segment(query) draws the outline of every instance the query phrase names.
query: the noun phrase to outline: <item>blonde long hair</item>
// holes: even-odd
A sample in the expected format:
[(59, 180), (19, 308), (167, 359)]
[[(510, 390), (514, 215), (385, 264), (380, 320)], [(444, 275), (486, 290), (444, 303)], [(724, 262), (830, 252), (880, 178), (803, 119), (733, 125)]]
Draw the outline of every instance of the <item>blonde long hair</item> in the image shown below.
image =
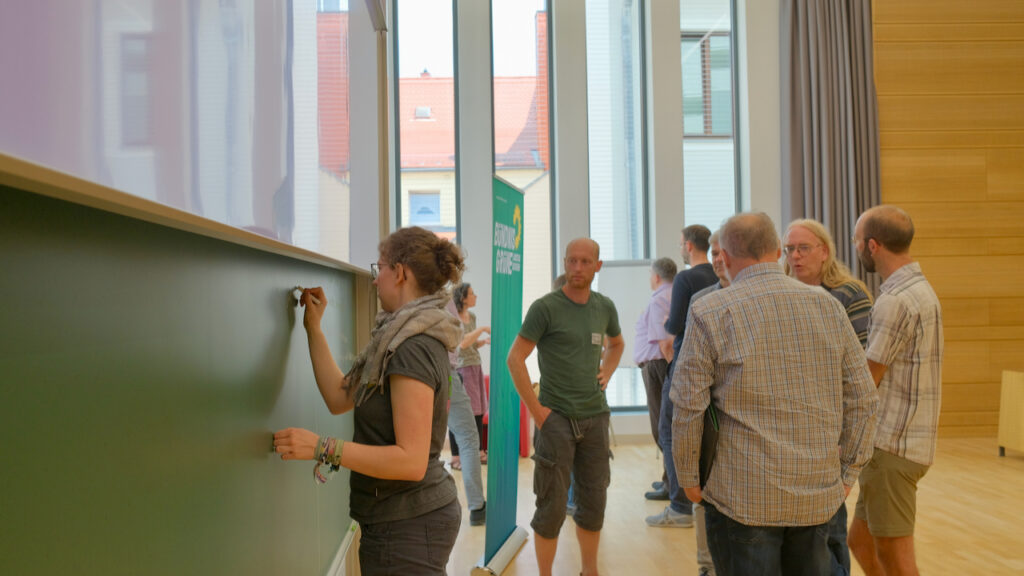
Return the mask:
[[(790, 223), (787, 228), (784, 237), (795, 227), (801, 227), (812, 233), (827, 249), (827, 257), (822, 266), (822, 284), (828, 288), (835, 288), (847, 283), (853, 283), (871, 299), (871, 295), (865, 283), (854, 276), (846, 265), (836, 259), (836, 247), (831, 235), (822, 223), (812, 219), (799, 219)], [(784, 264), (784, 270), (787, 275), (793, 276), (787, 257)]]

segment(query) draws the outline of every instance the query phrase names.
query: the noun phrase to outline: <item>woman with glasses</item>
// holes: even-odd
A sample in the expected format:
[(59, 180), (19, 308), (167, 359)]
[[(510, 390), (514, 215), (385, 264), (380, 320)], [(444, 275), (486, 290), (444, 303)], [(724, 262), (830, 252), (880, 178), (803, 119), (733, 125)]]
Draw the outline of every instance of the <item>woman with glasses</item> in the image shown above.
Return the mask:
[[(784, 237), (785, 269), (787, 274), (806, 284), (824, 288), (844, 306), (851, 324), (862, 346), (866, 346), (869, 320), (872, 304), (872, 300), (864, 283), (852, 275), (849, 269), (835, 258), (835, 245), (830, 234), (823, 224), (813, 219), (799, 219), (789, 224)], [(828, 545), (832, 558), (832, 576), (844, 576), (850, 574), (851, 567), (849, 551), (847, 544), (847, 510), (844, 502), (829, 523)]]
[(321, 436), (305, 429), (291, 428), (275, 433), (275, 448), (284, 460), (316, 460), (314, 476), (323, 483), (329, 473), (343, 467), (351, 469), (350, 513), (362, 529), (359, 554), (362, 575), (406, 573), (411, 574), (443, 574), (462, 521), (455, 483), (439, 459), (447, 426), (450, 366), (448, 354), (459, 346), (462, 331), (458, 320), (444, 309), (451, 297), (443, 287), (460, 279), (465, 264), (458, 247), (419, 227), (399, 229), (379, 244), (379, 260), (371, 268), (382, 309), (376, 319), (369, 344), (359, 354), (348, 373), (344, 375), (334, 360), (320, 325), (328, 300), (321, 288), (305, 289), (301, 298), (312, 363), (319, 390), (331, 414), (354, 413), (354, 433), (351, 441)]

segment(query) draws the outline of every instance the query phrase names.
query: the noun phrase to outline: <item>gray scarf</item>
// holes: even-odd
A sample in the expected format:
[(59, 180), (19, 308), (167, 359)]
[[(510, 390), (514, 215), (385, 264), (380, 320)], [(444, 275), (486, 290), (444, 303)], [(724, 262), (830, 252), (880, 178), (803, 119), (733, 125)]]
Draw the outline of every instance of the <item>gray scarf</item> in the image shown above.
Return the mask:
[(355, 386), (355, 405), (359, 406), (383, 385), (383, 375), (390, 360), (397, 348), (409, 338), (423, 333), (440, 341), (449, 352), (455, 349), (461, 338), (462, 328), (459, 321), (444, 309), (451, 297), (448, 292), (443, 289), (409, 302), (394, 312), (381, 312), (377, 315), (369, 344), (360, 352), (346, 377), (349, 386)]

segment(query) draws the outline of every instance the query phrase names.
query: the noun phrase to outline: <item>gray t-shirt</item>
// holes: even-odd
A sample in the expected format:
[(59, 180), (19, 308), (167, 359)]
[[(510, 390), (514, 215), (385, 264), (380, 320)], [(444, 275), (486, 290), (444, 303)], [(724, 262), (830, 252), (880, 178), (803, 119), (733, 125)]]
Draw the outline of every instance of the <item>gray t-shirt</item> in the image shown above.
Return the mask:
[[(457, 498), (457, 490), (452, 478), (444, 468), (439, 458), (447, 426), (447, 409), (450, 367), (447, 352), (443, 344), (434, 338), (421, 334), (408, 339), (397, 348), (385, 371), (385, 377), (400, 375), (419, 380), (434, 390), (433, 412), (428, 464), (424, 478), (417, 482), (380, 479), (353, 472), (351, 478), (350, 513), (353, 519), (365, 524), (410, 519), (443, 507)], [(393, 416), (390, 385), (385, 385), (380, 392), (374, 394), (354, 410), (354, 442), (379, 446), (394, 445), (396, 441)]]

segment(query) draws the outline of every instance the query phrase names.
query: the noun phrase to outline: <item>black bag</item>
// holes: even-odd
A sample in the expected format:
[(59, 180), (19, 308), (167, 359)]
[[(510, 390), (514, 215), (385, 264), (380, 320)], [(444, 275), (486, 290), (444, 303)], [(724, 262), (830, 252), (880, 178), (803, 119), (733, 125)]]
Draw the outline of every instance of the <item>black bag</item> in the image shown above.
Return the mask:
[(716, 453), (719, 433), (719, 424), (716, 410), (712, 401), (709, 405), (704, 414), (704, 422), (699, 459), (699, 478), (700, 488), (704, 489), (710, 475)]

